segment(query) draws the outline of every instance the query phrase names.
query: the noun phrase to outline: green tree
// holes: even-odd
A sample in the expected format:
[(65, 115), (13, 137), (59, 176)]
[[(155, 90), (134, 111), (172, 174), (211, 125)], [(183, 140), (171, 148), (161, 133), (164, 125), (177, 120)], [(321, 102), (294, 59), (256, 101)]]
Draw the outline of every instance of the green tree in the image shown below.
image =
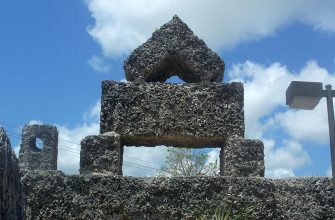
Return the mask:
[(168, 155), (166, 158), (165, 164), (160, 169), (159, 175), (168, 176), (193, 176), (214, 175), (218, 175), (219, 169), (218, 162), (216, 161), (213, 163), (208, 163), (209, 156), (202, 150), (198, 150), (187, 148), (168, 148)]

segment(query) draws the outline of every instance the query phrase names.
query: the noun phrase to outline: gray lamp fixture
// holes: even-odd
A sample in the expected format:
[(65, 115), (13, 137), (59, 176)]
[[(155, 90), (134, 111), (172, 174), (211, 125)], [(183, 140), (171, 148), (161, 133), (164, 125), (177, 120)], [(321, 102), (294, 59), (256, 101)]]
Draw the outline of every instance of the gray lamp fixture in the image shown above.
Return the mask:
[[(335, 90), (332, 90), (330, 84), (326, 85), (326, 90), (322, 89), (322, 82), (310, 82), (296, 81), (292, 81), (288, 88), (286, 92), (286, 104), (291, 108), (298, 109), (313, 110), (317, 105), (322, 97), (326, 97), (327, 99), (328, 120), (330, 141), (331, 155), (333, 187), (334, 193), (335, 191), (335, 129), (334, 114), (333, 101), (333, 97), (335, 97)], [(334, 207), (335, 205), (335, 193), (334, 194)]]
[(322, 96), (322, 83), (318, 82), (308, 82), (296, 81), (292, 81), (286, 92), (286, 103), (290, 108), (297, 109), (301, 109), (310, 110), (314, 109), (319, 102)]

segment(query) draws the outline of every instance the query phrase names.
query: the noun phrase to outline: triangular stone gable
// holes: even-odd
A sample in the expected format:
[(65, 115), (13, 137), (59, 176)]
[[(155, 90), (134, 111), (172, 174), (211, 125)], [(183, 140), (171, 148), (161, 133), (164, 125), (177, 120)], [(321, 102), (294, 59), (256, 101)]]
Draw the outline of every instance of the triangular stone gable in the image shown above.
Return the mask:
[(174, 16), (172, 20), (153, 33), (151, 38), (150, 38), (143, 44), (133, 51), (124, 64), (124, 68), (127, 81), (134, 81), (159, 82), (164, 82), (172, 76), (177, 76), (186, 82), (191, 83), (202, 82), (206, 81), (211, 82), (220, 82), (223, 80), (224, 66), (224, 62), (217, 54), (207, 47), (204, 41), (195, 36), (190, 28), (178, 17)]

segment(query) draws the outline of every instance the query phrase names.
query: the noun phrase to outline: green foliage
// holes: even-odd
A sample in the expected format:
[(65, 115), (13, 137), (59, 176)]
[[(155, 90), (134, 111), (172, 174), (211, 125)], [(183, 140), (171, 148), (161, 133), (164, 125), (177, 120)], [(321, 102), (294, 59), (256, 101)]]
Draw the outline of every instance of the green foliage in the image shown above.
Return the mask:
[[(237, 211), (235, 212), (237, 213), (233, 213), (232, 208), (232, 206), (229, 206), (227, 210), (225, 211), (221, 208), (217, 208), (212, 218), (209, 219), (212, 220), (245, 220), (250, 219), (250, 216), (255, 207), (253, 206), (248, 206)], [(199, 220), (210, 220), (203, 215), (196, 219)]]
[(207, 154), (202, 150), (196, 150), (188, 148), (168, 148), (168, 155), (166, 159), (165, 165), (162, 166), (160, 170), (159, 175), (177, 176), (193, 176), (214, 175), (218, 175), (219, 169), (218, 162), (216, 161), (213, 163), (207, 163), (208, 158), (208, 154)]

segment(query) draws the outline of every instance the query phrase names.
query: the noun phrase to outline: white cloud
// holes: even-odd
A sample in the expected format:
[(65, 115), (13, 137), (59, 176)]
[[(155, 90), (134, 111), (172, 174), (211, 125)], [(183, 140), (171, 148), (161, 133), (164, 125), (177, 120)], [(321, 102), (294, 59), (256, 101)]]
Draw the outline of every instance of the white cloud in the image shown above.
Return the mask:
[(118, 0), (87, 0), (87, 6), (92, 16), (95, 20), (95, 24), (88, 28), (89, 33), (102, 47), (104, 56), (111, 57), (126, 54), (147, 39), (155, 29), (170, 20), (175, 13), (190, 26), (199, 37), (204, 39), (212, 48), (216, 49), (231, 47), (241, 42), (245, 41), (256, 40), (263, 37), (275, 34), (276, 30), (281, 27), (296, 21), (311, 25), (315, 28), (327, 31), (335, 32), (335, 2), (331, 0), (326, 0), (322, 1), (312, 0), (279, 1), (275, 0), (255, 0), (249, 1), (237, 0), (233, 1), (225, 0), (210, 0), (206, 1), (196, 0), (186, 0), (182, 1), (174, 0), (130, 0), (126, 1)]
[(287, 169), (277, 168), (279, 169), (267, 170), (266, 171), (266, 176), (270, 178), (281, 178), (294, 177), (295, 175), (293, 170), (291, 169)]
[(290, 74), (286, 68), (278, 63), (275, 63), (267, 67), (248, 61), (244, 62), (246, 63), (233, 65), (232, 69), (228, 73), (229, 78), (233, 81), (240, 81), (244, 83), (245, 111), (246, 137), (260, 138), (264, 129), (264, 126), (260, 121), (261, 117), (264, 117), (270, 115), (276, 107), (285, 103), (285, 91), (290, 82)]
[[(286, 90), (292, 81), (316, 81), (323, 82), (324, 85), (335, 81), (335, 76), (319, 66), (316, 61), (311, 61), (307, 62), (305, 67), (303, 67), (299, 73), (290, 72), (286, 67), (278, 63), (274, 63), (268, 66), (246, 61), (245, 63), (233, 65), (232, 69), (228, 71), (228, 75), (231, 81), (240, 81), (244, 83), (246, 136), (252, 138), (260, 138), (269, 127), (280, 126), (288, 131), (289, 135), (299, 140), (313, 140), (324, 141), (327, 136), (327, 132), (325, 132), (327, 128), (327, 115), (325, 111), (326, 107), (323, 99), (314, 111), (300, 111), (288, 110), (286, 103)], [(276, 112), (275, 109), (282, 106), (285, 110), (284, 112)], [(269, 117), (275, 114), (274, 117), (264, 121), (264, 117)], [(314, 126), (306, 126), (306, 121), (307, 123)]]
[[(229, 78), (233, 81), (240, 81), (244, 83), (245, 93), (245, 113), (246, 135), (249, 138), (258, 138), (263, 139), (265, 143), (265, 155), (266, 175), (270, 177), (281, 177), (294, 176), (294, 170), (299, 168), (311, 162), (307, 153), (298, 142), (300, 141), (316, 141), (320, 143), (326, 143), (328, 139), (327, 114), (325, 100), (321, 101), (314, 111), (294, 110), (289, 110), (285, 103), (285, 92), (291, 81), (322, 81), (324, 85), (335, 81), (335, 75), (318, 65), (316, 61), (310, 61), (297, 73), (291, 72), (283, 65), (276, 63), (266, 66), (246, 61), (245, 63), (233, 65), (232, 69), (228, 73)], [(271, 131), (281, 131), (293, 140), (283, 142), (282, 146), (277, 146), (273, 140), (264, 140), (264, 138), (265, 133)], [(279, 138), (281, 134), (274, 134), (272, 138)]]
[(93, 106), (91, 106), (90, 110), (86, 112), (84, 112), (83, 117), (83, 121), (86, 122), (92, 122), (99, 123), (100, 117), (101, 103), (99, 99)]
[(88, 60), (88, 64), (95, 70), (98, 72), (109, 72), (110, 70), (110, 66), (108, 64), (107, 60), (105, 58), (94, 55), (92, 55), (92, 57)]
[(58, 169), (63, 171), (66, 173), (79, 173), (80, 151), (80, 143), (83, 138), (89, 135), (95, 135), (99, 133), (99, 123), (88, 123), (90, 124), (84, 123), (74, 128), (69, 128), (63, 125), (57, 125), (59, 133), (59, 137), (58, 160)]
[(309, 156), (305, 150), (303, 150), (302, 145), (297, 142), (293, 141), (283, 141), (283, 147), (279, 147), (275, 148), (275, 144), (274, 140), (270, 141), (265, 140), (264, 142), (265, 146), (265, 159), (266, 165), (269, 170), (274, 169), (282, 168), (283, 169), (290, 169), (299, 168), (307, 164), (311, 163)]
[(332, 177), (332, 169), (333, 168), (329, 167), (326, 173), (326, 176), (331, 177)]
[(277, 148), (274, 140), (264, 139), (265, 163), (266, 168), (265, 175), (271, 178), (280, 178), (291, 177), (295, 176), (294, 169), (299, 168), (311, 163), (308, 153), (302, 148), (302, 145), (297, 142), (293, 141), (283, 141), (283, 146)]
[(63, 171), (67, 173), (79, 173), (80, 151), (80, 143), (83, 138), (89, 135), (95, 135), (99, 134), (99, 127), (100, 105), (100, 101), (97, 101), (91, 108), (91, 109), (83, 114), (83, 122), (77, 126), (73, 128), (69, 128), (68, 126), (64, 125), (56, 125), (58, 129), (59, 133), (59, 137), (58, 160), (58, 169)]
[(124, 153), (123, 175), (128, 176), (150, 176), (155, 175), (163, 164), (168, 153), (167, 151), (168, 147), (164, 146), (148, 147), (133, 147), (129, 146), (124, 148)]
[(275, 114), (275, 122), (277, 123), (296, 140), (300, 140), (315, 141), (321, 143), (328, 143), (329, 139), (328, 125), (327, 116), (326, 104), (326, 100), (321, 100), (318, 106), (312, 111), (304, 110), (292, 111), (288, 111), (281, 113)]
[(37, 120), (32, 120), (30, 121), (29, 121), (28, 125), (32, 125), (35, 124), (39, 125), (43, 124), (43, 121)]
[(215, 148), (211, 150), (207, 153), (208, 157), (206, 164), (207, 162), (207, 164), (211, 163), (215, 163), (217, 160), (219, 163), (219, 159), (221, 148)]

